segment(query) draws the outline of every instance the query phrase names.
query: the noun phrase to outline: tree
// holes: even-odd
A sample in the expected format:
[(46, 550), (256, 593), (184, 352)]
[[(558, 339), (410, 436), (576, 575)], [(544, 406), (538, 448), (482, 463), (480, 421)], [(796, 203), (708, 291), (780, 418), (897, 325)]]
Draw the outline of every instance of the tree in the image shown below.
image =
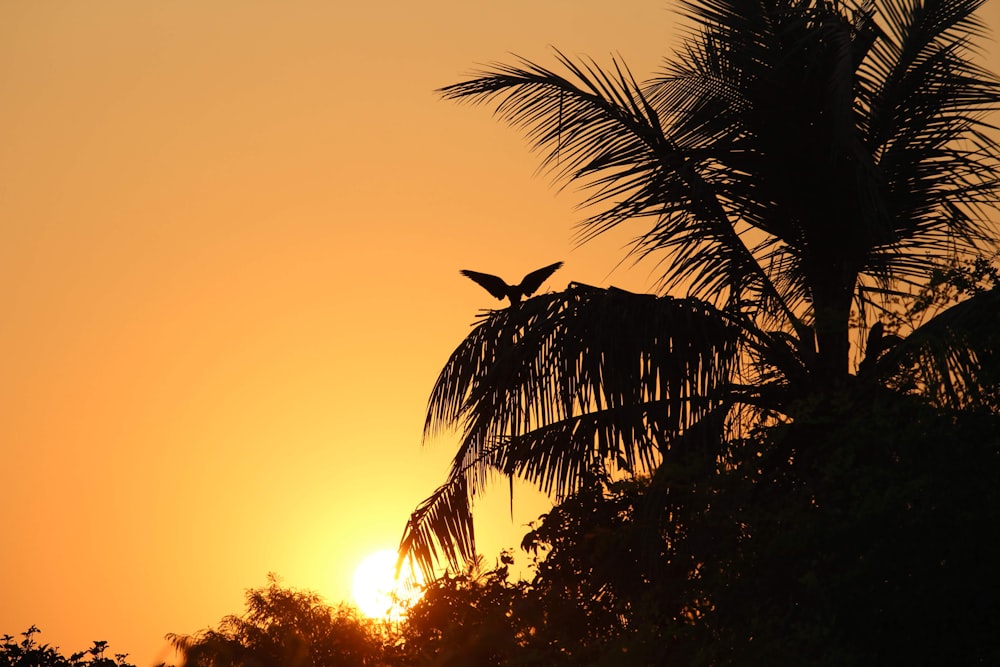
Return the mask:
[[(987, 214), (997, 201), (1000, 150), (985, 120), (1000, 100), (999, 80), (976, 63), (971, 49), (984, 28), (975, 15), (983, 0), (880, 0), (855, 4), (838, 0), (691, 0), (683, 5), (693, 28), (682, 47), (656, 77), (642, 84), (617, 60), (606, 70), (556, 54), (565, 74), (523, 60), (495, 67), (441, 91), (445, 98), (492, 104), (500, 117), (527, 132), (555, 179), (579, 185), (594, 213), (580, 224), (584, 241), (623, 224), (640, 226), (632, 253), (664, 267), (658, 297), (576, 284), (485, 315), (445, 365), (431, 394), (424, 436), (458, 426), (461, 438), (448, 480), (411, 515), (401, 545), (429, 572), (441, 559), (454, 566), (476, 553), (471, 504), (492, 474), (523, 477), (560, 498), (573, 497), (592, 476), (651, 476), (637, 514), (670, 519), (670, 549), (689, 554), (685, 591), (733, 639), (724, 600), (740, 610), (739, 597), (727, 595), (754, 563), (775, 566), (778, 556), (807, 559), (813, 551), (780, 549), (788, 524), (764, 513), (788, 506), (813, 544), (829, 544), (832, 534), (811, 506), (842, 500), (859, 511), (872, 501), (852, 482), (845, 496), (836, 486), (848, 480), (904, 478), (877, 516), (896, 525), (940, 527), (938, 514), (911, 511), (942, 452), (967, 450), (984, 468), (952, 470), (993, 480), (997, 443), (983, 423), (995, 425), (999, 296), (995, 283), (926, 309), (926, 288), (952, 267), (993, 253), (1000, 236)], [(770, 617), (788, 619), (803, 589), (778, 567), (778, 580), (788, 591)], [(891, 563), (869, 557), (848, 588), (855, 591)], [(801, 635), (834, 633), (807, 646), (828, 646), (844, 626), (819, 620)], [(945, 437), (948, 424), (970, 439), (974, 444)], [(969, 522), (959, 542), (969, 547), (976, 533)], [(839, 614), (843, 600), (812, 608)], [(934, 507), (955, 501), (938, 487)], [(922, 430), (899, 429), (901, 419), (927, 426)], [(852, 435), (872, 446), (858, 452)]]
[(246, 599), (247, 611), (241, 616), (226, 616), (215, 629), (207, 629), (193, 635), (172, 634), (167, 636), (184, 657), (184, 664), (191, 667), (313, 667), (379, 665), (386, 664), (387, 635), (373, 621), (361, 617), (356, 608), (343, 604), (333, 607), (328, 605), (316, 594), (281, 587), (272, 574), (267, 587), (247, 591)]
[[(643, 499), (649, 479), (613, 481), (592, 477), (581, 490), (541, 517), (522, 541), (522, 548), (533, 555), (535, 573), (527, 587), (524, 619), (532, 619), (535, 653), (546, 657), (536, 664), (599, 665), (688, 663), (677, 652), (689, 618), (698, 614), (698, 601), (676, 584), (684, 582), (689, 565), (680, 550), (671, 548), (677, 524), (642, 513)], [(663, 651), (669, 645), (670, 656)]]
[(526, 583), (509, 581), (507, 566), (513, 562), (505, 553), (502, 564), (491, 570), (485, 569), (482, 559), (471, 561), (458, 572), (442, 576), (426, 585), (421, 596), (408, 611), (401, 627), (402, 647), (400, 665), (431, 665), (442, 667), (471, 665), (494, 666), (520, 664), (530, 626), (521, 617), (525, 604)]
[(429, 583), (400, 626), (408, 665), (583, 665), (658, 664), (664, 635), (674, 629), (663, 612), (671, 570), (663, 540), (654, 547), (634, 514), (645, 481), (613, 482), (592, 478), (581, 492), (563, 502), (534, 523), (520, 546), (530, 555), (534, 576), (512, 581), (509, 570), (515, 561), (512, 551), (504, 551), (495, 568), (487, 570), (481, 557), (456, 573), (448, 573)]
[(126, 661), (127, 655), (122, 653), (115, 654), (113, 659), (105, 656), (108, 646), (107, 641), (94, 641), (92, 647), (84, 651), (76, 652), (67, 657), (60, 652), (58, 647), (53, 647), (48, 644), (39, 643), (35, 637), (41, 632), (36, 626), (32, 626), (21, 634), (22, 640), (17, 643), (12, 635), (0, 635), (0, 667), (135, 667)]

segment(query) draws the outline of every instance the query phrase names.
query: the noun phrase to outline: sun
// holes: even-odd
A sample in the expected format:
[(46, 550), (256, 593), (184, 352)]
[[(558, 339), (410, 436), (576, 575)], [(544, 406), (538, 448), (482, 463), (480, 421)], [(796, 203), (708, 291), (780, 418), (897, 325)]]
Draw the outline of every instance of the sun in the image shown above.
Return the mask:
[(399, 580), (395, 580), (395, 569), (398, 556), (396, 550), (386, 549), (371, 554), (360, 563), (355, 571), (352, 592), (355, 603), (364, 615), (373, 618), (381, 618), (398, 619), (405, 613), (405, 609), (420, 596), (419, 578), (414, 573), (412, 569), (404, 567)]

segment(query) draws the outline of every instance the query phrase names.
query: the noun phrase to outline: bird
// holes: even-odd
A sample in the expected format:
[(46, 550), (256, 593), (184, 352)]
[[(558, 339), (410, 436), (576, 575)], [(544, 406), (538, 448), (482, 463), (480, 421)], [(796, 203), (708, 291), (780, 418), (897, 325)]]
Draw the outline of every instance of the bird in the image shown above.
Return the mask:
[(491, 295), (500, 300), (509, 299), (512, 305), (518, 304), (522, 298), (532, 295), (551, 274), (562, 266), (563, 262), (557, 262), (526, 274), (518, 285), (508, 285), (501, 277), (469, 270), (460, 270), (461, 274), (469, 278), (487, 290)]
[(858, 369), (859, 374), (867, 372), (878, 363), (880, 357), (900, 343), (902, 342), (902, 338), (894, 334), (886, 334), (884, 331), (884, 324), (880, 321), (876, 321), (872, 326), (868, 335), (865, 348), (865, 357), (860, 363)]

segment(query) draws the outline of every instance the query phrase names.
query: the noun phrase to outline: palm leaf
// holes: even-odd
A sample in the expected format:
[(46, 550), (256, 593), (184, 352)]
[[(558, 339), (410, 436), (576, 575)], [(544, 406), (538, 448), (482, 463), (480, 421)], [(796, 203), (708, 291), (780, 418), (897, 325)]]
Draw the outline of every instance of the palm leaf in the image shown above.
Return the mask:
[(685, 432), (728, 401), (727, 388), (733, 374), (737, 348), (736, 330), (722, 313), (698, 300), (635, 294), (620, 290), (573, 284), (564, 292), (538, 296), (515, 307), (489, 312), (451, 355), (432, 390), (425, 429), (426, 437), (456, 429), (462, 434), (449, 480), (415, 512), (404, 536), (403, 551), (412, 550), (422, 567), (439, 557), (435, 544), (442, 546), (445, 559), (454, 566), (474, 553), (474, 537), (471, 527), (471, 500), (496, 472), (529, 480), (551, 494), (562, 497), (575, 492), (588, 472), (614, 466), (631, 471), (649, 471), (674, 452)]
[(885, 378), (898, 387), (922, 394), (934, 404), (959, 409), (976, 406), (985, 400), (996, 400), (1000, 378), (1000, 288), (996, 287), (973, 296), (943, 311), (923, 324), (882, 356), (873, 366), (871, 373)]
[(530, 299), (521, 307), (494, 311), (471, 332), (444, 367), (430, 397), (426, 430), (429, 435), (443, 428), (459, 427), (463, 434), (459, 457), (478, 457), (484, 446), (500, 437), (513, 437), (584, 414), (660, 402), (658, 419), (667, 431), (680, 432), (709, 408), (713, 393), (730, 380), (736, 345), (735, 331), (721, 313), (697, 300), (634, 294), (613, 288), (606, 290), (574, 283), (567, 291)]
[(468, 469), (453, 470), (447, 481), (419, 505), (411, 514), (400, 543), (397, 572), (406, 558), (413, 558), (428, 581), (434, 580), (437, 563), (442, 560), (456, 570), (476, 554), (474, 525), (467, 476)]
[(892, 238), (872, 248), (866, 262), (872, 271), (891, 272), (918, 282), (927, 277), (930, 269), (959, 252), (974, 254), (980, 246), (993, 244), (996, 230), (982, 211), (996, 204), (998, 146), (984, 117), (1000, 105), (1000, 86), (996, 76), (981, 68), (971, 57), (971, 38), (982, 33), (983, 26), (975, 14), (983, 0), (929, 0), (920, 4), (904, 0), (887, 0), (881, 4), (887, 34), (875, 44), (862, 68), (858, 96), (864, 116), (864, 140), (876, 157), (892, 219)]
[(588, 240), (615, 226), (638, 219), (654, 219), (653, 229), (639, 234), (632, 250), (640, 256), (656, 253), (664, 254), (663, 265), (671, 267), (664, 277), (665, 285), (683, 276), (690, 284), (691, 293), (709, 298), (712, 302), (774, 300), (776, 293), (718, 198), (719, 187), (729, 178), (728, 170), (719, 170), (714, 150), (707, 150), (685, 133), (666, 127), (640, 85), (620, 63), (613, 61), (611, 73), (602, 71), (592, 63), (577, 63), (556, 51), (557, 58), (570, 77), (523, 60), (514, 66), (498, 65), (465, 82), (443, 88), (440, 92), (446, 98), (494, 104), (499, 116), (523, 130), (536, 148), (546, 150), (541, 166), (562, 182), (574, 182), (590, 193), (582, 205), (598, 207), (599, 211), (581, 223), (581, 240)]

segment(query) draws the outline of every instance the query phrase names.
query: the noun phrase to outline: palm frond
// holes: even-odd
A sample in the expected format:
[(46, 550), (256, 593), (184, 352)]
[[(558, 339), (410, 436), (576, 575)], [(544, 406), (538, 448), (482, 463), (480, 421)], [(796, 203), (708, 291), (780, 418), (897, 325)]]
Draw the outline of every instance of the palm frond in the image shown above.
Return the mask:
[(437, 559), (436, 543), (450, 563), (467, 557), (474, 551), (470, 503), (495, 472), (527, 479), (547, 492), (563, 497), (576, 491), (586, 473), (606, 466), (650, 472), (689, 429), (728, 401), (727, 391), (737, 355), (737, 331), (726, 316), (703, 302), (573, 284), (564, 292), (543, 295), (486, 315), (450, 357), (431, 392), (424, 437), (456, 429), (462, 434), (448, 482), (418, 508), (408, 526), (403, 549), (413, 549), (422, 568)]
[(582, 204), (599, 210), (581, 223), (581, 240), (585, 241), (625, 222), (652, 219), (652, 229), (638, 234), (632, 251), (640, 255), (665, 254), (664, 265), (671, 267), (663, 279), (668, 283), (684, 278), (686, 288), (717, 303), (727, 300), (774, 298), (776, 294), (716, 194), (730, 178), (729, 170), (720, 168), (715, 149), (705, 148), (699, 137), (691, 136), (681, 127), (665, 126), (643, 88), (622, 64), (614, 61), (609, 73), (590, 62), (577, 63), (556, 51), (557, 58), (570, 77), (523, 60), (516, 65), (497, 65), (469, 80), (438, 91), (446, 98), (494, 104), (498, 116), (524, 131), (537, 149), (546, 150), (541, 166), (561, 182), (574, 182), (589, 194)]
[(1000, 288), (994, 288), (975, 295), (943, 311), (923, 324), (889, 350), (873, 365), (871, 373), (886, 377), (897, 387), (921, 394), (937, 405), (958, 409), (976, 406), (984, 400), (997, 400), (1000, 380)]
[(400, 542), (398, 569), (406, 558), (412, 558), (428, 582), (436, 578), (436, 566), (442, 560), (450, 567), (456, 570), (476, 554), (474, 525), (468, 481), (465, 475), (467, 470), (453, 470), (447, 481), (426, 499), (412, 512)]
[[(854, 67), (865, 56), (877, 32), (866, 8), (842, 15), (838, 3), (749, 2), (745, 0), (715, 0), (685, 4), (700, 30), (685, 43), (685, 48), (646, 89), (663, 119), (699, 145), (712, 149), (718, 197), (731, 220), (737, 220), (761, 239), (751, 251), (780, 293), (799, 307), (807, 291), (809, 255), (824, 247), (825, 236), (855, 237), (841, 227), (858, 213), (877, 210), (872, 186), (877, 183), (874, 165), (855, 132), (853, 107)], [(845, 209), (854, 199), (871, 203)], [(879, 217), (866, 214), (868, 225)]]
[(661, 401), (659, 420), (666, 430), (678, 432), (697, 420), (705, 408), (698, 401), (719, 400), (712, 395), (730, 379), (736, 348), (736, 331), (720, 312), (698, 300), (635, 294), (613, 288), (607, 290), (574, 283), (564, 292), (545, 295), (524, 302), (521, 306), (489, 313), (450, 357), (431, 392), (425, 434), (430, 435), (444, 428), (461, 428), (464, 453), (476, 458), (484, 445), (501, 437), (515, 436), (582, 414)]
[(996, 230), (983, 211), (996, 206), (1000, 149), (985, 118), (1000, 106), (1000, 81), (974, 60), (972, 39), (983, 34), (983, 25), (976, 14), (983, 0), (884, 0), (880, 5), (886, 32), (873, 46), (860, 71), (858, 97), (865, 142), (877, 160), (887, 209), (892, 217), (892, 236), (872, 246), (866, 260), (867, 271), (915, 280), (927, 277), (929, 270), (960, 253), (975, 253), (977, 249), (996, 243)]
[[(689, 433), (701, 424), (700, 419), (684, 430), (677, 430), (674, 425), (661, 423), (678, 406), (674, 400), (649, 400), (633, 405), (619, 405), (571, 416), (507, 439), (499, 452), (498, 465), (505, 473), (515, 475), (535, 484), (544, 492), (557, 498), (563, 498), (576, 493), (589, 475), (617, 469), (632, 474), (651, 474), (664, 458), (676, 458), (689, 440)], [(704, 398), (690, 398), (687, 403), (703, 407), (714, 403), (718, 406), (725, 403)]]
[[(972, 40), (983, 32), (976, 14), (980, 0), (888, 0), (882, 3), (754, 2), (747, 0), (704, 0), (683, 5), (698, 28), (660, 75), (643, 89), (672, 137), (682, 136), (724, 166), (715, 193), (728, 215), (764, 236), (751, 251), (792, 311), (799, 311), (804, 293), (851, 292), (858, 286), (890, 291), (896, 282), (922, 282), (934, 265), (997, 242), (996, 228), (983, 211), (996, 205), (1000, 151), (984, 118), (998, 106), (998, 80), (971, 58)], [(677, 230), (665, 228), (651, 243), (665, 245), (676, 241)], [(844, 284), (824, 289), (835, 261)], [(860, 299), (856, 304), (863, 313), (872, 305)], [(678, 271), (691, 270), (691, 262), (678, 266)]]

